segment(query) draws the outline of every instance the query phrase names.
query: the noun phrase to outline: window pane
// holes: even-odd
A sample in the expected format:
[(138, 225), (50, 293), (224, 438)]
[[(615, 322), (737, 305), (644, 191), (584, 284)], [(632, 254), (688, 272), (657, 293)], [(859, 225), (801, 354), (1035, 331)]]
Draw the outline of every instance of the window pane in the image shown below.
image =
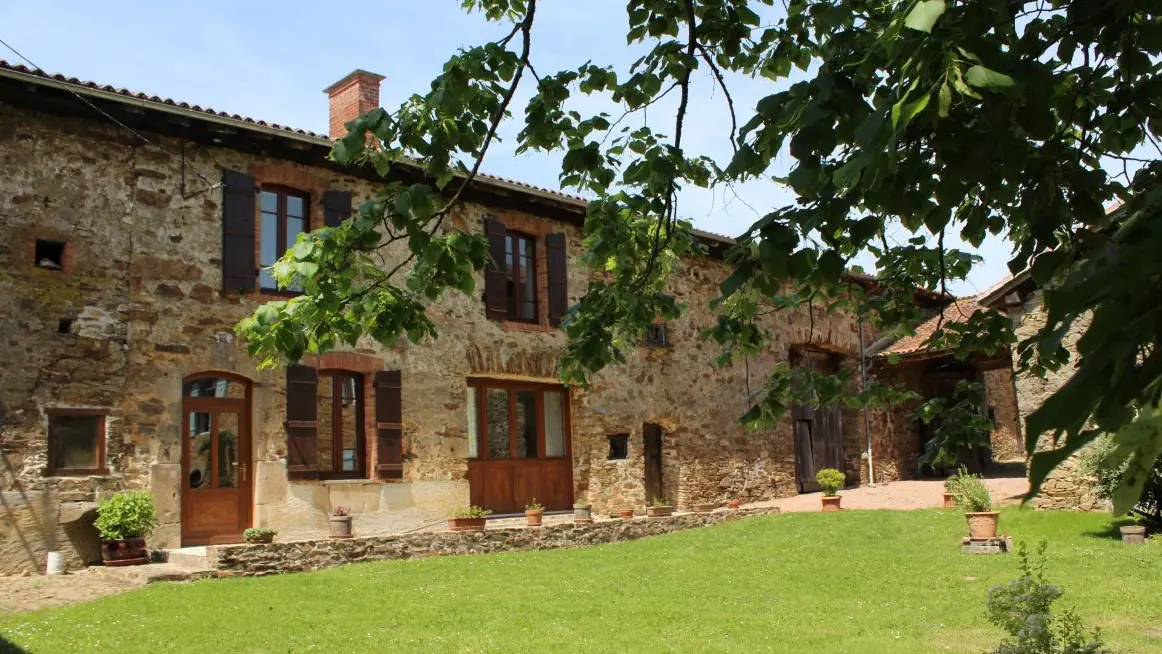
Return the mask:
[(333, 377), (329, 375), (319, 375), (317, 389), (317, 422), (318, 426), (317, 449), (317, 455), (318, 471), (323, 472), (329, 472), (333, 470)]
[(531, 250), (531, 241), (522, 239), (521, 244), (522, 255), (521, 260), (522, 306), (521, 317), (525, 320), (536, 320), (536, 302), (537, 294), (535, 284), (534, 265)]
[(506, 239), (506, 287), (507, 309), (509, 317), (517, 315), (517, 300), (516, 296), (517, 286), (517, 276), (514, 264), (514, 255), (513, 250), (514, 236), (510, 235)]
[(303, 231), (303, 220), (300, 218), (288, 217), (287, 222), (287, 238), (284, 250), (285, 249), (289, 249), (293, 247), (299, 234)]
[(467, 428), (468, 446), (468, 458), (477, 458), (479, 454), (477, 399), (477, 388), (469, 386), (467, 390), (467, 416), (468, 424)]
[(260, 265), (265, 266), (271, 265), (278, 259), (277, 233), (278, 227), (278, 220), (277, 215), (263, 212), (261, 216), (260, 236), (261, 240), (260, 255)]
[(501, 389), (487, 389), (487, 404), (488, 440), (489, 456), (494, 459), (504, 459), (510, 456), (508, 433), (509, 418), (508, 413), (508, 391)]
[(354, 375), (343, 375), (338, 378), (340, 385), (341, 399), (339, 407), (340, 415), (340, 432), (338, 436), (336, 445), (341, 451), (341, 458), (340, 462), (341, 470), (345, 472), (355, 472), (357, 468), (358, 424), (358, 416), (361, 404), (359, 395), (360, 385), (358, 377)]
[(218, 488), (238, 488), (238, 450), (237, 443), (239, 419), (238, 414), (230, 413), (220, 413), (218, 417)]
[(261, 211), (265, 212), (276, 213), (278, 209), (277, 205), (278, 201), (275, 193), (268, 191), (262, 191), (260, 201)]
[(545, 456), (550, 457), (565, 457), (565, 440), (563, 408), (563, 393), (556, 391), (548, 391), (543, 394), (545, 430)]
[(191, 489), (209, 488), (211, 484), (211, 453), (212, 441), (210, 429), (210, 414), (206, 412), (190, 412), (188, 416), (189, 424), (189, 440), (188, 444), (189, 452), (190, 469), (188, 481)]
[(537, 445), (536, 391), (517, 391), (515, 408), (516, 412), (517, 446), (518, 450), (517, 457), (524, 458), (536, 458), (538, 450)]
[(287, 195), (287, 216), (302, 217), (304, 216), (304, 202), (302, 198), (297, 196)]
[(183, 383), (183, 395), (191, 397), (232, 398), (245, 398), (245, 389), (242, 384), (232, 383), (226, 378), (200, 378)]
[(54, 455), (53, 467), (57, 469), (98, 469), (97, 452), (98, 438), (102, 437), (98, 432), (100, 417), (91, 415), (77, 416), (59, 415), (53, 417)]

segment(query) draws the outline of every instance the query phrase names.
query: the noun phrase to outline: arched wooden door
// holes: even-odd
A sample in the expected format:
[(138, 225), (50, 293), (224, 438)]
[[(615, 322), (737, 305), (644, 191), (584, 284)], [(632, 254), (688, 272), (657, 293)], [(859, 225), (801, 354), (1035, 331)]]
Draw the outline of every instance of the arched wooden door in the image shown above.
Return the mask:
[(183, 384), (182, 417), (182, 545), (196, 545), (241, 542), (243, 531), (251, 525), (253, 473), (250, 469), (251, 455), (250, 421), (251, 407), (251, 385), (247, 379), (223, 373), (206, 373), (188, 377)]

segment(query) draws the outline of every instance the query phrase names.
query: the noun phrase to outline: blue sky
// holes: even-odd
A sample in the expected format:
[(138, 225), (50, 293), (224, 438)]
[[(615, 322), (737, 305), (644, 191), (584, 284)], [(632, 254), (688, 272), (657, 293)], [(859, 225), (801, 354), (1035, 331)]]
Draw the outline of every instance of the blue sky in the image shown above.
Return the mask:
[[(112, 0), (106, 3), (50, 1), (0, 3), (0, 37), (48, 72), (68, 75), (323, 133), (327, 131), (327, 99), (321, 90), (357, 67), (385, 75), (380, 101), (390, 108), (414, 92), (424, 90), (454, 49), (501, 37), (503, 28), (460, 10), (458, 0), (387, 0), (343, 3), (204, 0), (200, 3)], [(542, 0), (533, 36), (533, 59), (539, 73), (577, 66), (589, 59), (624, 69), (642, 52), (625, 46), (625, 0)], [(795, 201), (792, 192), (771, 181), (754, 181), (734, 189), (682, 191), (680, 212), (701, 229), (736, 236), (762, 214)], [(729, 118), (721, 95), (706, 71), (695, 77), (684, 143), (725, 163), (729, 156)], [(514, 154), (515, 126), (500, 133), (507, 138), (488, 155), (483, 171), (557, 189), (557, 156)], [(984, 290), (1007, 274), (1008, 246), (1002, 239), (989, 239), (978, 252), (985, 258), (966, 282), (953, 284), (953, 292), (964, 295)], [(778, 89), (768, 82), (736, 78), (729, 85), (740, 114), (748, 113), (758, 99)], [(672, 120), (673, 108), (660, 104), (644, 118), (654, 129), (665, 130)], [(588, 100), (575, 105), (579, 111), (616, 110)], [(526, 89), (513, 104), (520, 111), (529, 94)], [(15, 54), (0, 48), (0, 58), (16, 62)], [(779, 172), (784, 175), (790, 160), (781, 160)], [(908, 234), (898, 231), (894, 237), (901, 242)]]

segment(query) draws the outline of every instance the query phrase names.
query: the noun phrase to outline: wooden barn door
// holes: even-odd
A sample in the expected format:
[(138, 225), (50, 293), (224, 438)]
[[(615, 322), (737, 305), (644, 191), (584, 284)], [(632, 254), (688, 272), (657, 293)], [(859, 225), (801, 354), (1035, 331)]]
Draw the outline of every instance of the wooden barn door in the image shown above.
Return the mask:
[[(844, 469), (842, 444), (843, 440), (841, 406), (818, 407), (809, 402), (805, 404), (795, 404), (792, 408), (796, 470), (800, 492), (812, 492), (820, 490), (815, 478), (818, 471), (824, 468)], [(797, 372), (801, 369), (806, 369), (818, 374), (835, 374), (838, 370), (839, 356), (824, 352), (809, 350), (794, 350), (791, 355), (791, 363), (795, 371), (792, 383), (801, 384), (803, 377)]]
[(663, 432), (660, 426), (652, 423), (646, 423), (643, 427), (644, 453), (644, 483), (647, 502), (652, 502), (656, 497), (664, 500), (663, 493), (663, 483), (662, 471), (663, 467), (662, 446)]

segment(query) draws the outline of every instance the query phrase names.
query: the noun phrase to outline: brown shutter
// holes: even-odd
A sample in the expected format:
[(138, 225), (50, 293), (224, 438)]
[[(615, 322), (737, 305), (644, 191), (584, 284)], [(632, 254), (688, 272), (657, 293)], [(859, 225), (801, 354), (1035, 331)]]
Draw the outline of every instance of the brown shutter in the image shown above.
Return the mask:
[(548, 277), (548, 316), (550, 325), (555, 327), (560, 325), (561, 321), (568, 309), (568, 297), (566, 239), (564, 233), (552, 233), (545, 237), (547, 259)]
[(253, 178), (243, 173), (231, 170), (223, 170), (223, 221), (222, 262), (223, 290), (246, 293), (255, 291), (257, 272), (255, 258), (255, 237), (256, 185)]
[(317, 382), (318, 378), (317, 371), (309, 366), (293, 364), (287, 367), (287, 419), (286, 423), (287, 437), (287, 464), (289, 476), (293, 478), (311, 478), (317, 476), (318, 469), (317, 460)]
[(503, 223), (492, 218), (486, 218), (484, 222), (485, 232), (489, 242), (491, 260), (485, 269), (485, 292), (484, 297), (487, 318), (495, 320), (502, 320), (508, 317), (507, 307), (508, 303), (506, 277), (506, 249), (507, 231)]
[(324, 192), (324, 224), (328, 227), (337, 227), (352, 214), (352, 191), (330, 190)]
[(402, 399), (401, 374), (399, 370), (377, 372), (375, 376), (375, 396), (377, 443), (377, 475), (382, 479), (403, 479)]

